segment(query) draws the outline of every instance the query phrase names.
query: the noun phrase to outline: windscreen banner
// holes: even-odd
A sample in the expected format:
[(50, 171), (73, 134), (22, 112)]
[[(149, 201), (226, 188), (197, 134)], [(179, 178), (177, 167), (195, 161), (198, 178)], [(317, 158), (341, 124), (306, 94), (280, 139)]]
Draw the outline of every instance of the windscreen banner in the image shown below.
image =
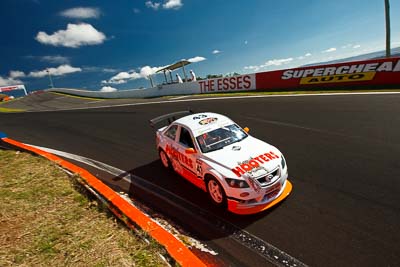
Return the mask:
[(332, 87), (355, 86), (369, 85), (373, 86), (396, 85), (400, 85), (400, 58), (389, 58), (387, 59), (380, 59), (321, 65), (268, 72), (256, 73), (256, 86), (257, 90), (286, 89), (297, 89), (315, 87)]

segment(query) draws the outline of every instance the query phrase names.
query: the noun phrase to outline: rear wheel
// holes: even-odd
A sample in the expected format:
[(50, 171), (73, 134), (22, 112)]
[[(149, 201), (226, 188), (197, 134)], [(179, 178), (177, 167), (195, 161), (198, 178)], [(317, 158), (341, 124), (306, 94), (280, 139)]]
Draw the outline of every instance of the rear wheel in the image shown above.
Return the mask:
[(207, 182), (207, 191), (210, 197), (214, 204), (218, 206), (225, 207), (226, 205), (226, 195), (222, 186), (221, 185), (215, 178), (211, 177), (210, 177)]
[(169, 159), (166, 153), (161, 148), (159, 151), (159, 156), (162, 163), (164, 167), (168, 169), (172, 169), (171, 161)]

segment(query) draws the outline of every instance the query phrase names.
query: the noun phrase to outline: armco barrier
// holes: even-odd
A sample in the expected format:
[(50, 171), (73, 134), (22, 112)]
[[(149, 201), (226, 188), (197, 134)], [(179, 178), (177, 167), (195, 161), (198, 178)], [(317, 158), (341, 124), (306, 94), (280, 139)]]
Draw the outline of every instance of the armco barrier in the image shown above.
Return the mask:
[[(153, 238), (166, 248), (169, 254), (182, 266), (206, 266), (206, 264), (202, 261), (186, 247), (183, 243), (138, 209), (127, 201), (114, 191), (86, 170), (58, 157), (52, 154), (30, 146), (11, 139), (7, 138), (5, 134), (0, 132), (0, 140), (21, 149), (32, 152), (50, 160), (68, 170), (81, 176), (88, 185), (116, 208), (129, 219), (137, 224), (140, 228), (146, 232)], [(111, 211), (118, 215), (112, 208)]]
[(113, 92), (106, 92), (59, 88), (48, 90), (69, 94), (88, 97), (103, 98), (146, 98), (170, 95), (185, 95), (211, 93), (232, 92), (263, 90), (303, 90), (311, 88), (351, 88), (363, 86), (379, 87), (400, 85), (400, 57), (394, 58), (380, 59), (331, 64), (257, 73), (237, 76), (204, 80), (192, 82), (160, 85), (156, 87), (144, 89), (121, 90)]

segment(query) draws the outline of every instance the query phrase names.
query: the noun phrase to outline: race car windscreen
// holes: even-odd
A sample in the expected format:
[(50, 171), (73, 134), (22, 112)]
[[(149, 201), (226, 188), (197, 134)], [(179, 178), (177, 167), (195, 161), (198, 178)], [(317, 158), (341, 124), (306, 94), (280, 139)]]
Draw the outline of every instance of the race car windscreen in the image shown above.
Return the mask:
[(205, 153), (211, 152), (216, 150), (221, 149), (233, 143), (238, 142), (242, 140), (248, 136), (245, 131), (241, 129), (237, 124), (233, 124), (231, 125), (225, 126), (200, 135), (196, 137), (196, 139), (202, 152)]

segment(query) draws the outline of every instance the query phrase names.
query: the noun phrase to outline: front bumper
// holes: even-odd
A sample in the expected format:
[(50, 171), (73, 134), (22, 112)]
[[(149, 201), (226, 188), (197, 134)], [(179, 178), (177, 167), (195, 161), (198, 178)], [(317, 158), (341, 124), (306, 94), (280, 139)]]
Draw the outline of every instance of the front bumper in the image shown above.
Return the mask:
[(243, 215), (254, 214), (268, 209), (277, 204), (283, 200), (289, 195), (292, 190), (292, 185), (289, 180), (286, 180), (281, 190), (277, 196), (276, 198), (269, 202), (261, 204), (253, 205), (255, 204), (249, 204), (241, 203), (236, 200), (230, 199), (228, 199), (228, 210), (233, 213)]

